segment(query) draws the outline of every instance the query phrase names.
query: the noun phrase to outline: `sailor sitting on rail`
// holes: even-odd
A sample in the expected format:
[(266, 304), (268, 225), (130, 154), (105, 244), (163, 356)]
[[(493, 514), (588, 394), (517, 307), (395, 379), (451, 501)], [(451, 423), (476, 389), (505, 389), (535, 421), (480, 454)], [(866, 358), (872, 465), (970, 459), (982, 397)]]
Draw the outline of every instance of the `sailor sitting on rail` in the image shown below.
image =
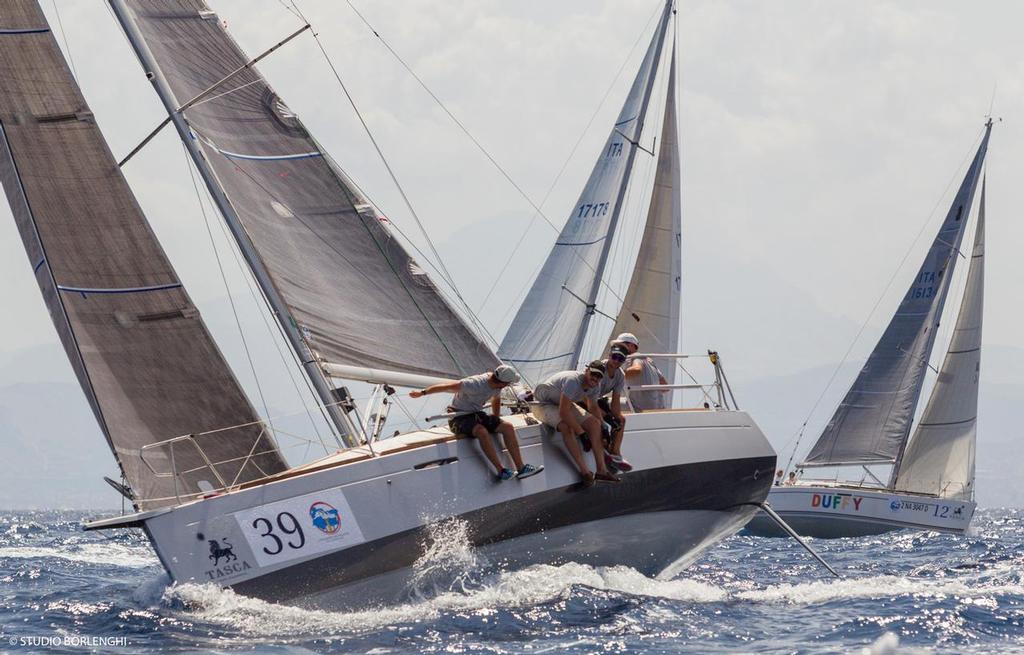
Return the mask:
[(621, 450), (626, 420), (621, 407), (621, 397), (624, 392), (625, 384), (625, 376), (622, 366), (628, 356), (628, 352), (625, 347), (617, 344), (611, 347), (608, 358), (604, 360), (606, 368), (606, 376), (601, 380), (598, 402), (603, 414), (604, 422), (610, 426), (611, 432), (605, 459), (610, 469), (627, 472), (633, 469), (632, 465), (622, 457)]
[[(667, 385), (667, 380), (651, 358), (647, 357), (630, 358), (633, 359), (625, 370), (625, 376), (631, 385)], [(668, 408), (671, 401), (671, 390), (650, 390), (632, 391), (629, 396), (632, 407), (636, 411)], [(639, 341), (633, 333), (622, 333), (611, 344), (625, 347), (631, 357), (639, 350)]]
[[(605, 376), (606, 368), (604, 362), (598, 360), (588, 364), (584, 372), (566, 371), (556, 373), (535, 387), (532, 411), (537, 419), (560, 432), (571, 457), (579, 470), (584, 486), (590, 487), (596, 480), (618, 482), (619, 478), (608, 471), (601, 436), (601, 411), (597, 403), (600, 384)], [(592, 446), (597, 473), (592, 473), (585, 461), (578, 438), (588, 436)], [(588, 413), (585, 417), (575, 403), (584, 401)]]
[[(501, 405), (500, 391), (518, 380), (519, 376), (511, 366), (499, 365), (493, 372), (483, 373), (452, 382), (435, 384), (424, 389), (411, 391), (409, 395), (414, 398), (438, 392), (455, 393), (448, 410), (456, 414), (448, 423), (453, 434), (470, 435), (477, 438), (485, 455), (494, 467), (499, 481), (508, 480), (514, 476), (521, 480), (541, 472), (544, 467), (523, 463), (514, 427), (500, 418)], [(489, 434), (498, 432), (502, 435), (504, 444), (516, 467), (516, 472), (504, 467)], [(487, 414), (480, 409), (489, 401), (491, 405), (491, 414)]]

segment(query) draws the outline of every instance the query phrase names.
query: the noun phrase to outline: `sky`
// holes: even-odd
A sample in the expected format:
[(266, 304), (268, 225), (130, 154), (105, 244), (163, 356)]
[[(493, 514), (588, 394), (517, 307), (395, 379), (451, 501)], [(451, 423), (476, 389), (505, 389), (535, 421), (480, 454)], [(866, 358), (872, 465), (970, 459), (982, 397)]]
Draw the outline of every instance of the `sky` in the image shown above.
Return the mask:
[[(985, 346), (1005, 353), (1021, 347), (1019, 294), (1024, 268), (1014, 245), (1024, 243), (1024, 184), (1024, 51), (1018, 38), (1024, 6), (1014, 0), (861, 2), (692, 0), (679, 3), (680, 128), (683, 175), (683, 351), (719, 350), (742, 403), (767, 380), (812, 375), (811, 383), (794, 386), (793, 411), (769, 437), (778, 445), (787, 441), (852, 343), (851, 362), (866, 356), (905, 290), (958, 185), (990, 111), (997, 118), (989, 151)], [(559, 228), (587, 178), (646, 44), (660, 0), (448, 0), (351, 1), (530, 197)], [(305, 0), (300, 3), (469, 303), (498, 338), (557, 233), (501, 175), (363, 24), (346, 1)], [(231, 292), (251, 330), (262, 329), (241, 273), (228, 258), (226, 291), (177, 137), (167, 129), (124, 168), (126, 175), (171, 259), (247, 388), (252, 387), (226, 300)], [(127, 153), (165, 114), (108, 10), (100, 2), (58, 0), (42, 3), (52, 24), (62, 25), (77, 78), (115, 155)], [(313, 39), (306, 33), (261, 62), (260, 70), (324, 146), (392, 220), (422, 248), (424, 242)], [(57, 341), (5, 202), (0, 209), (0, 264), (7, 320), (0, 324), (0, 363), (56, 346)], [(279, 0), (209, 0), (244, 48), (254, 56), (301, 25)], [(992, 383), (1024, 386), (1023, 358), (1003, 357), (983, 374)], [(298, 400), (270, 381), (275, 410), (294, 411)], [(34, 378), (64, 383), (72, 378), (58, 360)], [(813, 419), (819, 430), (832, 410), (826, 402)], [(213, 240), (225, 251), (222, 229), (213, 222)], [(835, 384), (841, 394), (851, 378), (840, 376)], [(279, 378), (269, 362), (262, 376)], [(1013, 430), (1013, 421), (989, 429)], [(260, 347), (271, 360), (269, 340)]]

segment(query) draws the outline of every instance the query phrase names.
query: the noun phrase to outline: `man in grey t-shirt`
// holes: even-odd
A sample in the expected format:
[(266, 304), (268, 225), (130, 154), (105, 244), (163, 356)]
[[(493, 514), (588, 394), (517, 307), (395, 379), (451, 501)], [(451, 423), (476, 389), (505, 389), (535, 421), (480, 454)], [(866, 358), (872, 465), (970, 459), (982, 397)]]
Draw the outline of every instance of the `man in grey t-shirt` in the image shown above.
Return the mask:
[[(492, 372), (475, 375), (456, 381), (432, 385), (421, 390), (413, 390), (409, 395), (414, 398), (439, 392), (450, 392), (455, 394), (448, 409), (456, 415), (449, 420), (449, 427), (455, 435), (463, 434), (476, 437), (486, 457), (495, 468), (499, 481), (507, 480), (514, 476), (521, 480), (543, 471), (543, 466), (523, 463), (514, 427), (500, 418), (501, 405), (500, 400), (501, 390), (519, 380), (518, 375), (511, 366), (500, 365)], [(489, 434), (499, 432), (516, 468), (516, 472), (504, 467)], [(490, 404), (491, 414), (485, 413), (482, 409), (486, 403)]]
[[(605, 364), (599, 360), (589, 363), (583, 372), (563, 371), (552, 375), (534, 389), (535, 403), (531, 409), (537, 419), (561, 433), (567, 449), (581, 476), (584, 486), (591, 486), (595, 480), (618, 482), (619, 478), (608, 471), (601, 439), (601, 416), (597, 401), (601, 381), (605, 374)], [(584, 434), (589, 438), (593, 448), (597, 474), (591, 472), (584, 458), (579, 439)], [(581, 401), (586, 405), (588, 413), (584, 416), (576, 404)]]

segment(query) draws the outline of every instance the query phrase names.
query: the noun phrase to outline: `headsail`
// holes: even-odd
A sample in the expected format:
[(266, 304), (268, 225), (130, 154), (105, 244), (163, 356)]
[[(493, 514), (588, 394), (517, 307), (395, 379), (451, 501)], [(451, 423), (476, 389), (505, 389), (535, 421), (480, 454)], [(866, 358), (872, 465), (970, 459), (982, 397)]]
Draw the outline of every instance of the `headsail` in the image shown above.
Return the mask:
[(671, 0), (666, 7), (629, 93), (590, 177), (538, 276), (520, 307), (499, 348), (499, 356), (517, 367), (527, 381), (535, 384), (552, 372), (571, 368), (576, 365), (594, 306), (634, 160), (638, 147), (671, 16)]
[[(237, 73), (217, 91), (183, 113), (216, 177), (216, 183), (234, 208), (271, 279), (308, 346), (327, 362), (444, 377), (457, 377), (492, 367), (498, 361), (490, 350), (447, 303), (424, 270), (411, 257), (345, 175), (336, 168), (297, 117), (252, 66)], [(124, 0), (116, 4), (128, 8), (134, 23), (180, 107), (247, 64), (248, 58), (203, 0)]]
[(143, 462), (141, 448), (170, 438), (247, 424), (243, 427), (194, 438), (217, 469), (215, 473), (227, 482), (244, 482), (284, 470), (287, 466), (239, 386), (161, 248), (111, 154), (35, 0), (7, 0), (0, 21), (0, 178), (54, 324), (98, 421), (142, 510), (176, 503), (176, 492), (185, 497), (220, 485), (191, 442), (181, 442), (174, 447), (174, 465), (179, 474), (172, 477), (170, 448), (148, 449)]
[(978, 395), (983, 311), (985, 216), (985, 185), (983, 181), (973, 252), (957, 322), (944, 360), (928, 402), (909, 443), (897, 473), (895, 486), (897, 490), (968, 500), (973, 498)]
[(895, 462), (906, 444), (946, 298), (986, 153), (991, 127), (988, 126), (972, 163), (918, 273), (888, 326), (850, 389), (801, 466), (820, 466)]
[[(678, 351), (679, 341), (681, 282), (681, 219), (680, 164), (675, 96), (676, 53), (673, 48), (659, 156), (653, 192), (642, 238), (631, 280), (611, 336), (624, 332), (634, 332), (642, 342), (644, 351), (674, 353)], [(670, 359), (656, 362), (670, 383), (674, 383), (675, 362)]]

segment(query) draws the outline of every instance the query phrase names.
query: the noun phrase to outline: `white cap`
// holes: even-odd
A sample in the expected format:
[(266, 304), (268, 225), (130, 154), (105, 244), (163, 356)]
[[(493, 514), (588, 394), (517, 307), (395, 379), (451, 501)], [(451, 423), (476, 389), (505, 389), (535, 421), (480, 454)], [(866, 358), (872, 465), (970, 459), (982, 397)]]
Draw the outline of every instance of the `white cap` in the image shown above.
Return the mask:
[(619, 342), (632, 344), (639, 347), (639, 342), (637, 338), (634, 334), (626, 332), (620, 334), (616, 337), (615, 341)]
[(503, 383), (514, 383), (519, 380), (519, 376), (512, 366), (502, 364), (495, 368), (493, 374), (497, 380)]

